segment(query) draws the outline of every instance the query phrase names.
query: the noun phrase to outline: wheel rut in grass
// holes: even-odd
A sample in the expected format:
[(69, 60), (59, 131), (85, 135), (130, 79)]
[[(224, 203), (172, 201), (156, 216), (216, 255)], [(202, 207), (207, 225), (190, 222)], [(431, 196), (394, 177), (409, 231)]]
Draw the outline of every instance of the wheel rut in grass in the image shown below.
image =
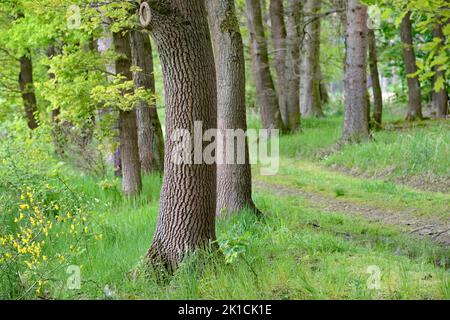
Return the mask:
[(363, 217), (372, 222), (377, 222), (397, 226), (404, 232), (416, 237), (429, 239), (435, 243), (445, 247), (450, 247), (450, 222), (436, 217), (419, 217), (414, 215), (407, 211), (398, 211), (366, 205), (356, 204), (352, 202), (339, 199), (335, 199), (311, 192), (279, 184), (271, 183), (255, 179), (254, 184), (255, 190), (269, 192), (276, 195), (283, 196), (301, 196), (307, 199), (310, 203), (310, 207), (325, 210), (329, 212), (337, 212), (355, 216)]

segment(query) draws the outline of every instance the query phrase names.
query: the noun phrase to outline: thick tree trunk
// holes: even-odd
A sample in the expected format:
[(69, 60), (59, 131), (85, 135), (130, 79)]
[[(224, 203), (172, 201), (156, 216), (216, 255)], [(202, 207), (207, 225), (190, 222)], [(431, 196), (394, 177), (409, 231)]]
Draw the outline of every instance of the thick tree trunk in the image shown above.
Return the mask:
[(27, 120), (28, 127), (33, 130), (38, 127), (38, 123), (36, 118), (37, 108), (37, 103), (35, 94), (34, 90), (33, 79), (33, 70), (32, 61), (30, 57), (24, 55), (20, 59), (20, 63), (19, 86), (22, 94), (22, 98), (24, 106), (25, 115)]
[(300, 29), (302, 18), (303, 5), (301, 0), (289, 0), (286, 10), (287, 18), (287, 38), (286, 43), (287, 51), (285, 67), (285, 77), (286, 85), (284, 90), (286, 90), (286, 99), (285, 112), (282, 111), (283, 119), (287, 131), (294, 132), (299, 129), (300, 117), (300, 101), (299, 97), (300, 79), (300, 45), (301, 33)]
[(271, 26), (271, 34), (274, 51), (274, 63), (276, 74), (276, 86), (280, 112), (284, 126), (288, 123), (287, 113), (287, 97), (286, 95), (287, 87), (285, 70), (287, 54), (286, 39), (286, 28), (284, 18), (284, 13), (283, 0), (270, 0), (269, 11)]
[(403, 19), (400, 26), (400, 34), (403, 45), (403, 53), (405, 64), (405, 68), (407, 76), (408, 92), (408, 109), (406, 117), (406, 120), (413, 121), (419, 119), (423, 119), (421, 99), (421, 92), (419, 80), (417, 76), (413, 77), (409, 77), (408, 75), (416, 73), (417, 71), (416, 59), (413, 45), (412, 30), (412, 24), (410, 18), (412, 12), (408, 12)]
[[(119, 110), (119, 130), (120, 152), (122, 175), (122, 191), (125, 196), (133, 196), (137, 195), (141, 192), (142, 188), (141, 171), (139, 157), (136, 114), (136, 110), (134, 109), (129, 111)], [(131, 51), (129, 37), (129, 33), (124, 34), (121, 32), (113, 34), (113, 41), (116, 52), (119, 56), (116, 60), (116, 73), (124, 76), (127, 81), (132, 80), (131, 63)]]
[[(192, 155), (180, 163), (178, 158), (180, 144), (187, 147), (188, 141), (176, 142), (174, 134), (186, 129), (190, 135), (194, 134), (194, 121), (201, 121), (203, 134), (207, 129), (217, 128), (217, 93), (214, 60), (204, 0), (160, 0), (156, 5), (153, 1), (141, 3), (141, 20), (149, 29), (157, 45), (163, 71), (166, 103), (166, 136), (163, 185), (157, 227), (148, 256), (152, 264), (173, 271), (182, 259), (186, 252), (202, 247), (215, 240), (216, 182), (216, 165), (207, 163), (203, 160), (193, 159)], [(189, 142), (193, 137), (189, 136)]]
[[(320, 36), (321, 22), (319, 18), (313, 21), (308, 23), (306, 27), (306, 35), (304, 41), (303, 72), (301, 101), (301, 110), (302, 116), (311, 117), (323, 117), (324, 115), (322, 108), (322, 104), (320, 87), (321, 83), (320, 58)], [(307, 0), (305, 11), (309, 14), (308, 21), (315, 18), (313, 17), (321, 11), (321, 0)]]
[[(155, 172), (163, 173), (164, 159), (164, 142), (162, 130), (155, 103), (149, 104), (143, 100), (137, 108), (137, 121), (138, 135), (139, 153), (141, 165), (141, 169), (146, 173)], [(132, 31), (130, 36), (132, 55), (132, 64), (140, 68), (141, 71), (134, 72), (133, 76), (136, 88), (145, 88), (155, 95), (155, 89), (154, 70), (151, 43), (149, 35), (136, 31)]]
[[(235, 9), (234, 0), (209, 0), (207, 5), (210, 26), (214, 49), (218, 96), (217, 103), (218, 129), (225, 137), (226, 129), (247, 131), (245, 99), (245, 75), (244, 52), (243, 44)], [(246, 138), (244, 147), (238, 143), (234, 144), (233, 150), (234, 154), (234, 164), (222, 163), (217, 163), (217, 198), (216, 215), (220, 216), (238, 212), (246, 208), (257, 212), (252, 197), (251, 168), (249, 158), (248, 142)], [(236, 161), (243, 152), (245, 163), (240, 164)], [(226, 159), (226, 149), (224, 147), (223, 158)]]
[(367, 74), (366, 70), (367, 64), (367, 7), (358, 0), (348, 0), (346, 36), (347, 49), (345, 75), (345, 102), (346, 106), (343, 135), (343, 140), (348, 141), (360, 141), (369, 138), (367, 94)]
[(368, 32), (369, 61), (373, 95), (374, 103), (373, 121), (376, 129), (381, 129), (382, 125), (382, 114), (383, 106), (382, 93), (378, 69), (377, 53), (376, 48), (376, 42), (375, 33), (373, 29), (369, 29)]
[[(437, 65), (433, 68), (435, 73), (433, 77), (433, 87), (437, 80), (440, 78), (444, 79), (444, 84), (442, 88), (437, 92), (433, 90), (432, 96), (432, 100), (433, 108), (438, 118), (443, 118), (447, 117), (448, 112), (448, 108), (449, 98), (447, 89), (445, 83), (445, 70), (443, 70), (442, 65)], [(433, 37), (441, 40), (442, 45), (445, 41), (445, 37), (442, 29), (442, 25), (436, 25), (433, 31)]]
[(259, 104), (263, 128), (268, 129), (278, 129), (283, 128), (278, 100), (270, 70), (267, 45), (264, 33), (260, 0), (246, 0), (246, 7), (248, 24), (250, 35), (251, 46), (252, 66), (258, 104)]

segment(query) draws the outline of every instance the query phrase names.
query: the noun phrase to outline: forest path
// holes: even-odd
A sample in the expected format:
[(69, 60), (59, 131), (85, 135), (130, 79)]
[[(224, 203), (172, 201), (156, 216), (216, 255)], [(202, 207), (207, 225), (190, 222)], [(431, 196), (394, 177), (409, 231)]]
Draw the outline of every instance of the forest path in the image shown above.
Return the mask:
[[(383, 182), (352, 177), (339, 173), (333, 172), (310, 163), (300, 163), (296, 169), (299, 174), (297, 178), (291, 174), (287, 175), (282, 173), (275, 176), (256, 176), (254, 180), (254, 189), (258, 192), (267, 192), (281, 196), (300, 196), (308, 200), (310, 207), (327, 211), (362, 217), (370, 221), (398, 227), (403, 232), (414, 237), (426, 238), (444, 247), (450, 247), (450, 220), (448, 216), (448, 195), (436, 193), (437, 198), (433, 198), (434, 193), (417, 191), (417, 198), (408, 202), (402, 199), (400, 207), (396, 198), (390, 199), (379, 190), (373, 191), (371, 184), (378, 184)], [(368, 184), (365, 191), (359, 184), (352, 186), (358, 189), (358, 194), (348, 186), (351, 189), (343, 190), (336, 189), (335, 183), (341, 186), (340, 178), (344, 178), (346, 182), (355, 180), (360, 183)], [(312, 165), (315, 170), (320, 168), (320, 173), (317, 180), (317, 184), (312, 185), (311, 180), (305, 179), (299, 182), (302, 173), (307, 174)], [(406, 189), (410, 193), (415, 193), (410, 189)], [(332, 178), (331, 187), (328, 179)], [(404, 186), (397, 186), (403, 190)], [(332, 175), (324, 179), (328, 175)]]

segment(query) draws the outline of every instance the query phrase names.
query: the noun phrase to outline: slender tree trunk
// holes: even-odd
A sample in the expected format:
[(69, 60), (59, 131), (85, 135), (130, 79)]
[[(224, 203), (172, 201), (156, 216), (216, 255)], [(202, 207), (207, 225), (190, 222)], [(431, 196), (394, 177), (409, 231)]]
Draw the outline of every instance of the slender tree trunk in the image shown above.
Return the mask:
[(28, 127), (33, 130), (38, 127), (38, 123), (36, 118), (37, 108), (37, 103), (35, 94), (34, 90), (33, 79), (33, 68), (32, 61), (30, 57), (24, 55), (20, 59), (20, 63), (19, 86), (22, 93), (22, 98), (24, 106), (25, 115), (27, 120)]
[[(320, 69), (320, 28), (321, 22), (319, 18), (313, 21), (308, 23), (306, 27), (306, 35), (304, 41), (305, 54), (303, 58), (303, 74), (301, 100), (301, 108), (302, 116), (312, 117), (323, 117), (324, 115), (322, 108), (321, 94), (320, 90), (321, 78), (322, 77)], [(313, 19), (315, 15), (319, 14), (321, 7), (321, 0), (307, 0), (305, 10), (309, 15), (308, 20)]]
[[(166, 136), (163, 185), (157, 227), (148, 256), (153, 265), (172, 271), (176, 268), (186, 252), (202, 247), (215, 240), (216, 182), (216, 165), (192, 159), (192, 154), (179, 163), (178, 158), (180, 143), (174, 137), (181, 129), (186, 130), (190, 135), (194, 133), (194, 121), (202, 121), (202, 131), (217, 128), (217, 95), (214, 59), (204, 0), (160, 0), (156, 5), (152, 1), (141, 4), (141, 21), (149, 28), (158, 48), (164, 77), (166, 108)], [(186, 147), (190, 144), (183, 138), (181, 144)], [(194, 151), (194, 158), (199, 155)], [(186, 137), (190, 141), (192, 136)]]
[[(52, 122), (53, 126), (52, 131), (54, 148), (56, 153), (60, 156), (64, 156), (64, 146), (66, 142), (66, 138), (64, 132), (61, 127), (61, 123), (59, 119), (60, 112), (60, 108), (58, 106), (52, 110), (51, 115)], [(54, 44), (49, 44), (47, 48), (46, 56), (51, 60), (56, 54), (56, 50)], [(48, 77), (50, 80), (54, 80), (56, 76), (53, 72), (48, 71)], [(50, 69), (50, 66), (47, 67)]]
[(330, 100), (327, 85), (325, 81), (324, 81), (325, 79), (323, 75), (322, 71), (320, 71), (320, 95), (322, 104), (326, 104), (329, 103)]
[[(164, 142), (162, 130), (155, 103), (149, 104), (142, 100), (137, 108), (137, 117), (138, 139), (141, 167), (144, 173), (157, 172), (163, 173), (164, 159)], [(136, 31), (132, 31), (130, 35), (132, 55), (132, 64), (142, 70), (133, 74), (134, 81), (137, 88), (145, 88), (155, 95), (155, 84), (152, 51), (150, 39), (147, 34)]]
[(369, 29), (368, 32), (369, 61), (372, 86), (374, 105), (373, 121), (376, 129), (381, 129), (382, 125), (382, 118), (383, 104), (382, 93), (378, 69), (377, 53), (376, 48), (376, 42), (375, 33), (373, 29)]
[[(136, 116), (136, 110), (134, 109), (129, 111), (119, 110), (119, 130), (120, 152), (122, 175), (122, 191), (125, 196), (133, 196), (137, 195), (141, 192), (142, 188), (141, 172), (139, 156)], [(129, 37), (129, 33), (124, 34), (121, 32), (113, 33), (113, 41), (116, 52), (119, 56), (116, 60), (116, 73), (124, 76), (128, 81), (133, 79), (131, 69), (131, 51)]]
[(284, 18), (284, 13), (283, 0), (270, 0), (269, 11), (271, 26), (271, 34), (274, 50), (274, 62), (276, 74), (276, 86), (280, 112), (284, 126), (287, 127), (288, 118), (287, 111), (287, 95), (286, 97), (287, 86), (285, 70), (287, 54), (286, 39), (286, 28)]
[(358, 0), (348, 0), (346, 36), (347, 47), (345, 77), (345, 102), (346, 106), (344, 123), (343, 140), (348, 141), (359, 141), (369, 138), (367, 94), (367, 75), (366, 71), (367, 65), (367, 7)]
[[(218, 130), (224, 137), (227, 129), (247, 131), (245, 99), (245, 75), (244, 50), (234, 3), (234, 0), (209, 0), (207, 4), (208, 13), (215, 57), (218, 97), (217, 102)], [(251, 167), (249, 161), (249, 154), (247, 138), (244, 147), (236, 143), (233, 148), (233, 164), (217, 163), (217, 198), (216, 215), (226, 215), (246, 209), (257, 211), (252, 199)], [(245, 162), (239, 165), (238, 158), (244, 153)], [(222, 157), (226, 160), (226, 151), (224, 147)], [(222, 139), (221, 144), (226, 145)]]
[[(99, 107), (98, 116), (101, 122), (105, 117), (110, 117), (114, 120), (112, 123), (110, 130), (114, 133), (112, 139), (112, 143), (119, 145), (119, 147), (114, 150), (107, 156), (109, 164), (113, 166), (114, 174), (117, 178), (122, 176), (121, 161), (120, 156), (120, 144), (118, 130), (119, 132), (118, 110), (110, 107), (104, 108)], [(104, 26), (103, 31), (103, 36), (97, 40), (97, 51), (103, 55), (107, 53), (113, 46), (113, 38), (112, 34), (109, 29)], [(108, 81), (112, 81), (113, 76), (116, 72), (116, 68), (115, 61), (107, 62), (105, 66), (107, 73), (106, 77)], [(108, 21), (105, 21), (104, 24), (108, 26)]]
[(286, 11), (287, 17), (287, 38), (286, 42), (287, 52), (285, 67), (285, 77), (286, 85), (284, 89), (286, 92), (286, 101), (285, 112), (281, 111), (286, 115), (283, 116), (286, 129), (291, 132), (295, 132), (299, 129), (300, 117), (300, 102), (299, 98), (300, 78), (300, 45), (301, 33), (300, 29), (302, 18), (303, 5), (301, 0), (289, 0)]
[(413, 45), (412, 30), (412, 24), (410, 18), (412, 12), (408, 12), (403, 19), (400, 26), (400, 34), (403, 45), (403, 53), (407, 77), (408, 91), (408, 109), (406, 117), (406, 120), (413, 121), (419, 119), (423, 119), (421, 99), (421, 92), (419, 80), (417, 76), (413, 77), (409, 77), (408, 75), (416, 73), (417, 71), (416, 59)]
[(270, 70), (267, 45), (264, 33), (260, 0), (246, 0), (246, 6), (248, 25), (250, 33), (252, 66), (256, 90), (257, 99), (260, 109), (263, 128), (268, 129), (279, 129), (283, 127), (278, 100)]
[[(444, 81), (443, 87), (438, 91), (433, 91), (432, 95), (432, 99), (433, 107), (435, 111), (438, 118), (445, 118), (448, 113), (448, 108), (449, 98), (448, 93), (445, 82), (445, 71), (442, 65), (437, 65), (433, 68), (435, 73), (433, 77), (433, 87), (439, 78), (442, 78)], [(433, 33), (433, 37), (441, 40), (441, 46), (445, 41), (445, 37), (443, 33), (442, 27), (441, 23), (435, 26)]]

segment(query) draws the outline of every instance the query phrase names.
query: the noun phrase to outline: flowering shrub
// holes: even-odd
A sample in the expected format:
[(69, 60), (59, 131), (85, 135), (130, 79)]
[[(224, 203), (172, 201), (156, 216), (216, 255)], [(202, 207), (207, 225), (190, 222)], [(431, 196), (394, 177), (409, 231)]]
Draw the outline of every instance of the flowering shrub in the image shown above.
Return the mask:
[[(89, 241), (100, 240), (102, 236), (94, 232), (95, 226), (89, 215), (90, 203), (84, 200), (83, 195), (74, 193), (59, 176), (59, 165), (53, 161), (46, 148), (30, 141), (20, 145), (14, 138), (10, 137), (0, 145), (0, 299), (45, 298), (51, 298), (56, 282), (64, 279), (55, 280), (55, 274), (64, 270), (73, 262), (76, 257), (84, 252)], [(28, 145), (32, 148), (34, 152), (28, 152)], [(47, 166), (41, 162), (46, 159)]]

